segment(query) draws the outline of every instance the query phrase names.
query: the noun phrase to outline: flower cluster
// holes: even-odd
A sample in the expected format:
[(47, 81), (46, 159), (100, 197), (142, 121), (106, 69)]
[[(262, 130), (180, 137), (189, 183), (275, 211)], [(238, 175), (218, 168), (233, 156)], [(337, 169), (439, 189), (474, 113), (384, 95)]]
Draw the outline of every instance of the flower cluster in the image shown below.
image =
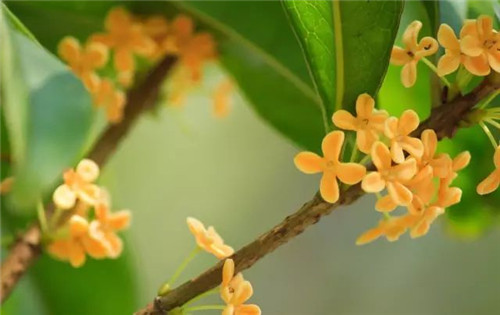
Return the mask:
[(110, 200), (105, 190), (93, 183), (99, 175), (99, 168), (93, 161), (86, 159), (80, 162), (75, 169), (70, 169), (64, 173), (64, 183), (56, 189), (53, 195), (53, 199), (56, 209), (55, 218), (60, 217), (62, 211), (72, 211), (69, 220), (62, 226), (54, 226), (55, 231), (50, 235), (52, 239), (47, 248), (49, 253), (59, 259), (69, 261), (73, 267), (82, 266), (86, 259), (86, 254), (96, 259), (111, 258), (116, 258), (121, 254), (123, 247), (122, 241), (115, 233), (127, 228), (130, 223), (131, 215), (128, 210), (123, 210), (112, 213), (110, 209)]
[[(497, 31), (493, 29), (493, 22), (491, 17), (483, 15), (476, 20), (469, 20), (465, 21), (458, 38), (451, 27), (446, 24), (441, 24), (437, 33), (438, 41), (431, 37), (425, 37), (418, 41), (418, 36), (422, 26), (421, 21), (415, 21), (410, 24), (405, 31), (402, 39), (404, 47), (394, 46), (391, 56), (391, 63), (397, 65), (403, 66), (401, 73), (401, 81), (405, 87), (410, 87), (415, 84), (417, 75), (417, 70), (416, 66), (419, 60), (423, 60), (441, 77), (445, 76), (454, 72), (462, 65), (470, 73), (477, 76), (487, 76), (492, 70), (500, 73), (500, 35)], [(438, 52), (438, 42), (445, 50), (443, 56), (438, 60), (437, 69), (424, 58)]]
[[(108, 120), (112, 123), (121, 122), (126, 101), (124, 90), (132, 86), (138, 67), (137, 58), (149, 64), (155, 63), (166, 55), (173, 55), (178, 57), (178, 62), (172, 77), (173, 81), (169, 99), (176, 104), (181, 104), (190, 88), (201, 81), (204, 65), (208, 62), (216, 60), (216, 46), (212, 35), (206, 32), (196, 32), (192, 19), (184, 15), (179, 15), (169, 23), (163, 16), (154, 16), (143, 18), (132, 15), (124, 7), (117, 7), (110, 10), (104, 22), (104, 32), (92, 34), (83, 46), (76, 38), (70, 36), (63, 38), (59, 44), (58, 51), (59, 55), (82, 82), (92, 96), (94, 106), (106, 108)], [(228, 104), (227, 99), (230, 92), (227, 83), (223, 81), (214, 96), (214, 112), (216, 116), (224, 116), (227, 112)], [(99, 75), (98, 71), (106, 66), (111, 58), (114, 75), (104, 78)]]
[(220, 293), (222, 300), (227, 304), (221, 315), (236, 315), (240, 314), (251, 315), (260, 315), (261, 313), (259, 306), (252, 304), (244, 304), (253, 294), (253, 289), (251, 283), (245, 279), (241, 273), (234, 275), (235, 267), (233, 259), (226, 259), (223, 266), (222, 281), (220, 288)]
[[(375, 193), (378, 198), (375, 209), (385, 215), (378, 226), (362, 235), (356, 243), (363, 244), (382, 236), (392, 241), (398, 239), (400, 235), (409, 230), (411, 237), (418, 237), (427, 233), (432, 222), (450, 206), (459, 202), (461, 198), (461, 189), (450, 186), (459, 171), (469, 163), (470, 155), (467, 151), (453, 159), (447, 154), (436, 152), (438, 141), (436, 133), (429, 129), (424, 131), (419, 139), (412, 135), (420, 123), (418, 115), (412, 110), (405, 111), (399, 118), (390, 116), (384, 111), (376, 110), (374, 100), (367, 94), (363, 94), (358, 97), (356, 104), (357, 117), (344, 110), (337, 111), (332, 118), (335, 125), (342, 129), (356, 132), (356, 144), (353, 149), (353, 158), (357, 150), (367, 154), (363, 160), (370, 158), (376, 169), (367, 173), (364, 165), (351, 158), (351, 162), (345, 164), (339, 160), (345, 136), (343, 131), (334, 131), (325, 136), (322, 144), (323, 158), (311, 152), (301, 152), (295, 158), (295, 165), (305, 173), (323, 172), (320, 187), (320, 193), (324, 200), (333, 203), (339, 200), (339, 188), (337, 180), (350, 185), (360, 182), (363, 190), (368, 193)], [(398, 206), (405, 207), (408, 213), (398, 216), (390, 215)], [(384, 190), (388, 193), (384, 196), (379, 195)]]

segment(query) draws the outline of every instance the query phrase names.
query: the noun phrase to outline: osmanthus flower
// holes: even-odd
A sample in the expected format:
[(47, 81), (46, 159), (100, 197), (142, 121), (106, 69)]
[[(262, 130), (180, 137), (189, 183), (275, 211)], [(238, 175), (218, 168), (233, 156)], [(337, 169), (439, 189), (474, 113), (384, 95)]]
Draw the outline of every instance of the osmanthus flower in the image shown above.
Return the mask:
[(417, 164), (415, 158), (409, 158), (402, 163), (397, 165), (392, 165), (391, 153), (385, 144), (381, 142), (377, 142), (373, 145), (371, 154), (372, 160), (378, 171), (371, 172), (366, 175), (362, 181), (361, 186), (363, 190), (369, 193), (377, 193), (387, 188), (388, 194), (394, 203), (398, 205), (407, 206), (411, 203), (413, 196), (411, 190), (405, 186), (405, 183), (412, 179), (415, 175), (417, 171)]
[(160, 15), (148, 16), (142, 23), (144, 32), (144, 33), (153, 40), (155, 44), (155, 48), (152, 54), (151, 53), (151, 58), (155, 60), (164, 55), (166, 50), (163, 48), (164, 42), (169, 34), (170, 26), (166, 18)]
[(425, 209), (422, 214), (419, 218), (417, 222), (411, 227), (410, 234), (411, 238), (417, 238), (423, 236), (429, 232), (430, 226), (436, 219), (439, 216), (445, 212), (444, 208), (436, 206), (432, 206)]
[(352, 114), (345, 110), (339, 110), (334, 113), (332, 119), (333, 123), (340, 129), (356, 131), (356, 141), (358, 149), (362, 152), (367, 154), (369, 153), (374, 142), (378, 140), (380, 135), (384, 130), (384, 124), (388, 116), (387, 112), (383, 110), (376, 110), (374, 99), (368, 94), (365, 93), (358, 96), (356, 103), (356, 109), (357, 117), (354, 117)]
[(77, 165), (76, 169), (70, 169), (63, 173), (64, 183), (58, 187), (57, 187), (53, 194), (53, 200), (58, 209), (69, 209), (74, 207), (77, 200), (79, 200), (89, 205), (94, 205), (99, 198), (100, 190), (98, 186), (92, 183), (99, 177), (99, 168), (96, 163), (88, 159), (84, 159)]
[(475, 22), (476, 23), (469, 22), (465, 24), (461, 32), (462, 38), (460, 42), (461, 49), (464, 54), (471, 57), (477, 57), (476, 66), (479, 73), (478, 75), (486, 75), (490, 73), (490, 66), (495, 72), (500, 72), (500, 35), (493, 28), (493, 21), (491, 17), (482, 14)]
[(112, 258), (116, 258), (121, 254), (123, 247), (122, 241), (116, 234), (116, 232), (126, 229), (130, 225), (131, 217), (131, 213), (127, 210), (123, 210), (111, 213), (108, 200), (102, 200), (103, 199), (95, 205), (95, 220), (90, 223), (89, 233), (94, 239), (98, 239), (107, 244), (108, 252), (106, 256)]
[(120, 123), (123, 117), (123, 113), (126, 102), (126, 97), (124, 92), (116, 88), (112, 82), (108, 79), (103, 79), (93, 95), (93, 103), (98, 107), (104, 107), (106, 111), (106, 115), (109, 122), (114, 123)]
[(108, 48), (101, 43), (89, 42), (83, 48), (76, 38), (68, 36), (62, 39), (58, 46), (58, 53), (60, 56), (68, 65), (75, 74), (75, 75), (81, 79), (85, 87), (91, 92), (93, 92), (97, 89), (100, 82), (100, 78), (95, 71), (98, 69), (103, 67), (108, 61)]
[(371, 242), (382, 236), (385, 236), (387, 240), (392, 242), (398, 240), (401, 235), (403, 234), (411, 227), (415, 224), (417, 217), (408, 214), (406, 215), (382, 219), (376, 227), (367, 231), (357, 238), (356, 243), (358, 245), (363, 245), (367, 243)]
[(410, 87), (415, 84), (417, 76), (417, 62), (424, 57), (429, 56), (437, 52), (438, 48), (438, 43), (433, 37), (425, 37), (418, 41), (418, 36), (423, 24), (419, 21), (414, 21), (408, 26), (403, 35), (402, 40), (405, 48), (394, 46), (392, 50), (390, 62), (396, 65), (403, 66), (401, 73), (401, 78), (402, 84), (406, 87)]
[(415, 130), (416, 130), (420, 122), (417, 113), (412, 110), (405, 110), (399, 119), (395, 117), (390, 117), (386, 120), (384, 132), (386, 137), (389, 138), (392, 158), (397, 163), (404, 163), (405, 157), (403, 150), (407, 152), (416, 158), (422, 158), (424, 151), (424, 147), (420, 139), (409, 136)]
[(477, 186), (477, 193), (481, 195), (489, 194), (490, 193), (494, 191), (499, 187), (500, 183), (500, 145), (496, 148), (493, 159), (494, 160), (495, 170)]
[(222, 259), (232, 255), (234, 252), (233, 248), (225, 244), (223, 240), (220, 236), (215, 230), (213, 226), (208, 227), (208, 229), (205, 229), (205, 226), (198, 220), (189, 216), (186, 221), (191, 232), (195, 237), (197, 243), (199, 247), (215, 256), (219, 259)]
[(84, 217), (77, 215), (73, 215), (68, 222), (68, 233), (67, 237), (53, 241), (47, 247), (48, 252), (60, 260), (69, 261), (73, 267), (81, 267), (85, 262), (87, 253), (95, 258), (104, 258), (108, 252), (107, 244), (89, 235), (89, 222)]
[(146, 57), (150, 56), (154, 53), (155, 47), (155, 43), (150, 37), (146, 35), (141, 24), (133, 18), (128, 11), (121, 7), (111, 9), (105, 20), (105, 27), (106, 33), (95, 34), (91, 37), (91, 41), (101, 43), (112, 49), (114, 53), (113, 58), (115, 68), (119, 74), (120, 83), (128, 88), (132, 83), (133, 75), (135, 71), (135, 66), (134, 55), (140, 55)]
[(233, 84), (231, 80), (224, 80), (217, 86), (213, 95), (213, 112), (215, 117), (220, 118), (226, 117), (228, 115), (231, 105), (231, 93), (233, 90)]
[(345, 136), (342, 131), (333, 131), (326, 135), (322, 142), (322, 149), (324, 157), (321, 157), (315, 153), (311, 152), (302, 152), (296, 155), (294, 161), (297, 168), (306, 174), (323, 173), (320, 185), (320, 192), (323, 199), (327, 202), (334, 203), (339, 199), (339, 188), (337, 179), (346, 184), (352, 185), (361, 181), (366, 173), (366, 169), (363, 165), (355, 163), (343, 163), (339, 161), (340, 155), (344, 141)]
[(447, 176), (451, 170), (452, 166), (452, 160), (448, 154), (436, 154), (438, 142), (437, 136), (434, 130), (430, 129), (427, 129), (422, 132), (421, 136), (421, 140), (423, 147), (423, 153), (421, 157), (416, 157), (417, 165), (421, 171), (427, 166), (431, 166), (433, 177), (443, 178)]
[(227, 259), (224, 264), (223, 269), (221, 289), (221, 298), (227, 303), (221, 315), (260, 315), (261, 313), (259, 306), (252, 304), (244, 304), (253, 294), (253, 289), (250, 282), (243, 279), (240, 272), (238, 275), (234, 276), (234, 261), (231, 259)]

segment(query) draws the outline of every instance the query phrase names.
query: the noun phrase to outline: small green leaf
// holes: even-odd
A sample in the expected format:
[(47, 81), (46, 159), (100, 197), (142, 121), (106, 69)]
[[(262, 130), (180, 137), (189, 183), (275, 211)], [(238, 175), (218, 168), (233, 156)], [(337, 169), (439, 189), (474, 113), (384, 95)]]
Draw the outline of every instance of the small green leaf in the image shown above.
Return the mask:
[(326, 114), (325, 120), (330, 124), (332, 113), (341, 108), (353, 111), (358, 94), (368, 93), (374, 96), (380, 87), (388, 65), (390, 54), (397, 30), (403, 6), (402, 1), (392, 1), (388, 2), (374, 1), (303, 1), (287, 0), (283, 2), (285, 9), (289, 16), (293, 27), (301, 44), (314, 81), (323, 101), (324, 110)]

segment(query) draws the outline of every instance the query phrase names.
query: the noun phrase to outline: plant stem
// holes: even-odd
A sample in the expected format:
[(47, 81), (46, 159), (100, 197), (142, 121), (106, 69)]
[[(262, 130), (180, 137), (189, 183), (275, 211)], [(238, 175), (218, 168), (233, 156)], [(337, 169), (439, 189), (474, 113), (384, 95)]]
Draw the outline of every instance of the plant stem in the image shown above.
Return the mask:
[(350, 162), (355, 162), (356, 159), (358, 154), (358, 151), (356, 143), (354, 141), (353, 146), (353, 148), (351, 153)]
[(491, 93), (491, 95), (478, 107), (481, 109), (482, 109), (488, 106), (493, 100), (496, 96), (500, 95), (500, 90), (496, 90), (495, 92)]
[(430, 61), (426, 58), (425, 57), (421, 59), (441, 80), (448, 88), (451, 88), (451, 84), (445, 77), (439, 76), (438, 71), (435, 65)]
[(359, 164), (363, 164), (362, 165), (367, 163), (370, 159), (370, 155), (366, 155), (359, 163)]
[(499, 130), (500, 130), (500, 123), (497, 122), (492, 119), (485, 119), (484, 121), (490, 124)]
[(203, 305), (201, 306), (195, 306), (183, 309), (186, 312), (193, 311), (212, 310), (222, 310), (227, 306), (221, 305)]
[(184, 260), (167, 283), (171, 286), (173, 285), (173, 284), (178, 278), (189, 264), (196, 256), (201, 250), (200, 246), (196, 246), (189, 254)]
[(480, 122), (479, 124), (491, 142), (493, 146), (494, 149), (496, 149), (498, 145), (493, 135), (489, 129), (484, 123), (485, 122)]
[(40, 199), (37, 205), (37, 213), (40, 224), (41, 229), (44, 234), (46, 234), (48, 231), (48, 227), (47, 220), (45, 212), (44, 206), (41, 200)]

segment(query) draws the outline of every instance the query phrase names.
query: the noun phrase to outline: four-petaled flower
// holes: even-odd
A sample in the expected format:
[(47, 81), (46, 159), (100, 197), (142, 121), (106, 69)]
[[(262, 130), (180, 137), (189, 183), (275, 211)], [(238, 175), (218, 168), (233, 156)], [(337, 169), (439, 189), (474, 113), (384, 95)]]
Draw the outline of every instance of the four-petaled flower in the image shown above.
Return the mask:
[(249, 281), (244, 280), (243, 276), (239, 273), (234, 277), (234, 261), (231, 259), (226, 259), (223, 268), (221, 290), (221, 298), (227, 303), (221, 315), (261, 315), (261, 310), (257, 305), (251, 304), (244, 304), (253, 294), (253, 289)]
[(390, 152), (386, 145), (381, 142), (377, 142), (373, 145), (371, 154), (373, 162), (377, 169), (375, 172), (371, 172), (364, 177), (361, 185), (364, 191), (372, 193), (380, 192), (385, 188), (387, 188), (388, 193), (393, 202), (399, 205), (407, 206), (411, 203), (413, 196), (412, 192), (404, 185), (417, 173), (417, 164), (415, 158), (409, 158), (398, 165), (393, 166)]
[(490, 66), (495, 72), (500, 72), (500, 36), (493, 28), (493, 21), (491, 17), (482, 15), (475, 21), (466, 22), (462, 30), (460, 44), (462, 52), (466, 55), (472, 57), (476, 57), (475, 61), (476, 73), (471, 71), (471, 73), (484, 76), (490, 74)]
[(408, 26), (403, 35), (403, 40), (404, 48), (394, 46), (392, 50), (390, 62), (396, 65), (403, 66), (401, 73), (401, 81), (405, 87), (410, 87), (415, 84), (417, 76), (417, 64), (420, 59), (433, 54), (438, 50), (438, 43), (433, 37), (424, 37), (418, 43), (418, 35), (423, 24), (419, 21), (414, 21)]
[(102, 80), (97, 89), (93, 95), (93, 102), (95, 106), (100, 107), (104, 107), (106, 111), (108, 121), (112, 123), (117, 123), (121, 122), (126, 101), (126, 97), (123, 91), (116, 89), (113, 83), (108, 79)]
[(399, 119), (395, 117), (390, 117), (386, 120), (384, 133), (390, 140), (390, 147), (393, 160), (397, 163), (402, 163), (405, 159), (404, 150), (416, 158), (421, 158), (424, 151), (423, 145), (420, 139), (409, 136), (415, 130), (416, 130), (419, 124), (419, 116), (412, 110), (405, 110)]
[(495, 170), (477, 186), (477, 193), (481, 195), (489, 194), (490, 193), (494, 191), (499, 187), (500, 183), (500, 144), (496, 149), (495, 151), (493, 161), (494, 159)]
[(80, 267), (85, 263), (86, 257), (86, 253), (95, 258), (104, 258), (108, 252), (107, 245), (98, 238), (94, 238), (89, 232), (90, 227), (88, 220), (78, 215), (73, 215), (69, 221), (69, 233), (68, 237), (56, 240), (52, 242), (48, 245), (47, 249), (51, 254), (60, 259), (69, 261), (73, 267)]
[(320, 185), (320, 192), (323, 199), (328, 202), (335, 203), (339, 197), (339, 187), (337, 182), (337, 178), (342, 182), (351, 185), (360, 182), (366, 173), (366, 168), (362, 165), (355, 163), (341, 163), (339, 159), (344, 140), (344, 133), (340, 131), (334, 131), (326, 135), (322, 143), (323, 158), (312, 152), (301, 152), (295, 157), (294, 162), (298, 169), (307, 174), (311, 174), (323, 172), (323, 174)]
[(365, 93), (358, 96), (356, 103), (356, 109), (357, 117), (354, 117), (352, 114), (345, 110), (339, 110), (335, 112), (332, 118), (333, 123), (338, 127), (345, 130), (351, 130), (356, 131), (356, 142), (359, 150), (364, 153), (369, 153), (374, 142), (378, 140), (380, 135), (384, 130), (384, 124), (388, 116), (387, 112), (382, 110), (378, 111), (375, 108), (375, 103), (372, 97)]
[(104, 66), (108, 59), (108, 50), (106, 46), (100, 43), (91, 42), (82, 47), (77, 39), (73, 37), (64, 37), (58, 47), (58, 53), (61, 57), (68, 65), (77, 77), (81, 79), (84, 85), (90, 92), (94, 92), (98, 87), (100, 83), (100, 79), (95, 70)]
[(223, 240), (220, 236), (215, 230), (213, 226), (208, 227), (208, 229), (205, 229), (204, 225), (198, 220), (189, 216), (186, 221), (191, 232), (195, 237), (197, 243), (199, 247), (212, 254), (215, 255), (218, 259), (222, 259), (232, 255), (234, 252), (233, 248), (225, 244)]
[(99, 168), (96, 163), (88, 159), (84, 159), (77, 165), (76, 170), (72, 169), (69, 170), (64, 173), (64, 184), (60, 185), (54, 192), (53, 196), (53, 200), (56, 206), (60, 209), (69, 209), (74, 207), (77, 200), (78, 199), (83, 202), (90, 205), (94, 205), (99, 197), (100, 191), (98, 186), (92, 183), (99, 177)]

